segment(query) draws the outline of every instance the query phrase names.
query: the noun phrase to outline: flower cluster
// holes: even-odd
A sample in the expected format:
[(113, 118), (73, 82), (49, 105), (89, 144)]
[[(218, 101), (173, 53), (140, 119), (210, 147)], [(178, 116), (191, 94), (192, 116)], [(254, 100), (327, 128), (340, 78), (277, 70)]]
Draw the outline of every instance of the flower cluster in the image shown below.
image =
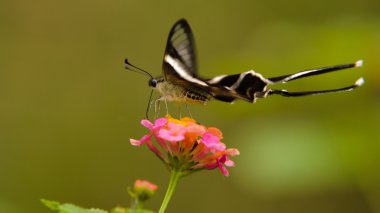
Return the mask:
[[(153, 152), (171, 169), (179, 170), (184, 175), (185, 175), (204, 169), (212, 169), (219, 168), (223, 174), (228, 177), (229, 173), (226, 167), (234, 166), (234, 162), (229, 159), (230, 156), (234, 156), (239, 154), (238, 149), (227, 149), (225, 144), (220, 141), (222, 138), (222, 133), (219, 129), (212, 127), (208, 128), (202, 125), (197, 124), (195, 120), (186, 117), (179, 120), (168, 116), (156, 119), (153, 124), (148, 120), (142, 120), (141, 124), (149, 129), (150, 133), (143, 136), (140, 140), (130, 139), (131, 144), (135, 146), (140, 146), (146, 144), (152, 152)], [(156, 143), (151, 140), (154, 138)]]

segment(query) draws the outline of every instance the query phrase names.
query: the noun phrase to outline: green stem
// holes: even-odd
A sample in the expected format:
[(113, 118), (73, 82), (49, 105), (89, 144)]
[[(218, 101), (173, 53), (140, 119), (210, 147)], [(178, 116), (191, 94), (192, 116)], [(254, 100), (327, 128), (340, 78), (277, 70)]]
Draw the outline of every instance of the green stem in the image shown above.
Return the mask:
[(180, 170), (173, 169), (171, 172), (171, 175), (169, 185), (167, 190), (163, 201), (159, 210), (159, 213), (164, 213), (167, 206), (169, 202), (177, 184), (181, 177), (182, 173)]
[(144, 205), (144, 202), (140, 200), (139, 199), (136, 207), (137, 210), (142, 210)]

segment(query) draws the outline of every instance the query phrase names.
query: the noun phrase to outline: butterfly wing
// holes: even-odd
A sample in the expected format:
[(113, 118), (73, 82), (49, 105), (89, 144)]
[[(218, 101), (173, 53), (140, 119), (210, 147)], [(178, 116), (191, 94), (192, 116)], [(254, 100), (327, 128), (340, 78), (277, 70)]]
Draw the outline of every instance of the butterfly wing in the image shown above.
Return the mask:
[(206, 81), (200, 78), (197, 73), (197, 65), (195, 49), (195, 43), (193, 34), (189, 24), (184, 18), (176, 22), (170, 31), (164, 56), (163, 67), (163, 76), (166, 81), (190, 89), (197, 90), (201, 90), (208, 93), (220, 101), (231, 102), (238, 98), (248, 101), (252, 101), (252, 99), (235, 88), (231, 89), (229, 83), (224, 83), (227, 81), (237, 81), (240, 75), (236, 75), (237, 79), (233, 76), (229, 77), (224, 77), (221, 79), (217, 80), (218, 77), (212, 79), (208, 81)]
[[(164, 79), (168, 81), (179, 79), (182, 78), (181, 74), (186, 76), (197, 77), (197, 65), (195, 45), (194, 37), (192, 31), (188, 23), (185, 19), (181, 19), (175, 23), (171, 29), (168, 38), (164, 57), (163, 72)], [(186, 73), (177, 73), (182, 71)]]
[(266, 96), (267, 90), (266, 88), (268, 84), (272, 84), (272, 82), (262, 76), (262, 75), (251, 70), (240, 74), (228, 75), (220, 75), (206, 81), (211, 87), (214, 87), (227, 89), (231, 93), (224, 94), (226, 93), (218, 94), (214, 97), (219, 100), (227, 102), (231, 102), (238, 98), (250, 102), (255, 102), (256, 98), (261, 98)]

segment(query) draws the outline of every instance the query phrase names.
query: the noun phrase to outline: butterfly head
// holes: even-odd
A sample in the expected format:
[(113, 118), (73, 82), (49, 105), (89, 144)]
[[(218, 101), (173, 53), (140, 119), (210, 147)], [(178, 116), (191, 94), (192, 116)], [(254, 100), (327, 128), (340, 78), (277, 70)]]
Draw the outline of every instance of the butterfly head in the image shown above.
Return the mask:
[(148, 85), (149, 83), (149, 87), (155, 88), (157, 86), (158, 80), (154, 78), (152, 78), (150, 79)]

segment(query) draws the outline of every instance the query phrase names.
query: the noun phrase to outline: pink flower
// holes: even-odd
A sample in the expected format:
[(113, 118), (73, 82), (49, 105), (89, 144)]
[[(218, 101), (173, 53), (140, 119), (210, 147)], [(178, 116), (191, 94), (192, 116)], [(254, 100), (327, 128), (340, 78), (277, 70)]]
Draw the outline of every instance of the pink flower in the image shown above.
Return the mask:
[(148, 120), (145, 119), (141, 121), (141, 124), (146, 127), (152, 131), (155, 131), (159, 129), (164, 126), (167, 122), (167, 119), (165, 118), (160, 118), (156, 120), (154, 124), (153, 124)]
[(158, 188), (158, 186), (146, 180), (143, 180), (139, 179), (135, 181), (134, 186), (132, 189), (128, 189), (129, 194), (139, 202), (144, 202), (154, 195), (155, 192)]
[[(197, 124), (195, 120), (188, 118), (183, 118), (180, 120), (167, 116), (167, 117), (157, 119), (154, 124), (147, 120), (142, 120), (141, 123), (144, 127), (148, 128), (150, 132), (148, 135), (144, 135), (140, 140), (131, 139), (130, 141), (132, 145), (139, 146), (146, 144), (152, 152), (153, 152), (171, 169), (181, 170), (183, 175), (189, 174), (199, 170), (219, 168), (223, 175), (228, 176), (229, 173), (226, 167), (233, 167), (235, 163), (228, 158), (239, 154), (238, 149), (226, 149), (226, 145), (221, 142), (222, 137), (222, 133), (219, 129), (212, 127), (206, 128), (205, 126)], [(157, 142), (153, 143), (152, 138)]]
[(186, 137), (191, 138), (193, 140), (199, 139), (197, 138), (199, 136), (204, 134), (206, 132), (206, 128), (203, 126), (199, 125), (195, 123), (188, 123), (186, 127)]
[(146, 142), (151, 140), (151, 136), (158, 130), (162, 127), (167, 123), (167, 119), (165, 118), (159, 118), (161, 119), (157, 119), (153, 125), (149, 120), (147, 120), (145, 119), (141, 121), (141, 124), (146, 127), (150, 130), (150, 134), (149, 135), (145, 135), (139, 140), (134, 139), (130, 139), (130, 143), (134, 146), (140, 146), (144, 144)]
[(147, 190), (154, 191), (158, 189), (158, 186), (146, 180), (137, 179), (134, 184), (134, 187), (137, 188), (142, 188)]
[(218, 137), (208, 132), (204, 133), (201, 140), (201, 142), (206, 145), (205, 146), (211, 150), (213, 150), (220, 151), (225, 150), (226, 147), (225, 144), (224, 144), (220, 142)]
[(160, 129), (157, 136), (164, 140), (171, 142), (181, 141), (184, 140), (186, 131), (186, 128), (183, 126), (182, 125), (170, 122), (168, 125), (167, 129)]
[(146, 144), (144, 143), (151, 140), (151, 136), (149, 135), (144, 135), (140, 140), (130, 139), (130, 143), (134, 146), (140, 146), (144, 144)]

